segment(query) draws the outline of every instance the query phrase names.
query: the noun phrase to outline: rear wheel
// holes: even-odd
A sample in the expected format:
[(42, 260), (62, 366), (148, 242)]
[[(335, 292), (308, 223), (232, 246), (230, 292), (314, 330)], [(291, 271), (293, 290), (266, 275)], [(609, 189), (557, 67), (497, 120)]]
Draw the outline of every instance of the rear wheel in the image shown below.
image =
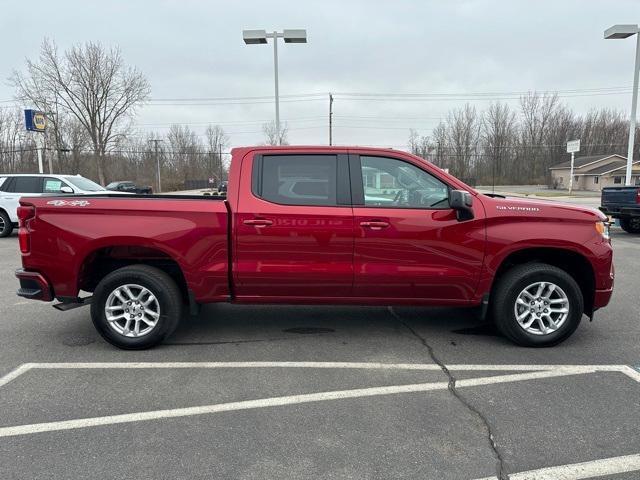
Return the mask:
[(99, 283), (94, 292), (94, 299), (91, 306), (91, 314), (94, 325), (103, 338), (115, 346), (125, 349), (144, 349), (157, 345), (170, 335), (178, 325), (182, 312), (182, 296), (175, 282), (164, 271), (145, 265), (136, 265), (121, 268), (110, 273)]
[(581, 290), (574, 279), (566, 272), (552, 265), (537, 263), (531, 263), (517, 266), (506, 272), (496, 286), (491, 304), (494, 321), (501, 333), (511, 340), (522, 346), (539, 347), (553, 346), (565, 340), (575, 331), (581, 320), (584, 309), (584, 302)]
[(640, 217), (632, 217), (630, 218), (620, 218), (620, 222), (622, 229), (628, 233), (635, 234), (640, 234)]
[(13, 230), (13, 225), (8, 215), (5, 211), (0, 211), (0, 238), (9, 236)]

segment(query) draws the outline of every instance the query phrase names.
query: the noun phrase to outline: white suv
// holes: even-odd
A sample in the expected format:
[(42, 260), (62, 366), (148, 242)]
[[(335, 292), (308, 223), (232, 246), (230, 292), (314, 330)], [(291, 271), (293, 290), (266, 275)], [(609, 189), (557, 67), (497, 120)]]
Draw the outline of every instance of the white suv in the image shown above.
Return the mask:
[(103, 193), (114, 194), (123, 193), (108, 191), (97, 183), (78, 175), (34, 174), (0, 174), (0, 237), (5, 237), (11, 234), (18, 221), (17, 214), (17, 208), (19, 204), (19, 199), (24, 196), (40, 196), (48, 194), (98, 194)]

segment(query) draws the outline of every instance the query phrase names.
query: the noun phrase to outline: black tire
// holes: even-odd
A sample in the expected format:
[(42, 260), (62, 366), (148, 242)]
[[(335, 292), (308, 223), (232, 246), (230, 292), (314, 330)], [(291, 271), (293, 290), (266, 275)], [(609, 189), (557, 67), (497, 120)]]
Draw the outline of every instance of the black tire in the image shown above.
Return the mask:
[(13, 225), (8, 215), (5, 211), (0, 210), (0, 238), (7, 237), (12, 233), (13, 229)]
[[(168, 274), (157, 268), (145, 265), (133, 265), (118, 269), (108, 274), (97, 286), (94, 292), (91, 307), (91, 315), (95, 328), (105, 340), (113, 345), (123, 349), (134, 350), (146, 349), (155, 346), (172, 334), (181, 319), (183, 302), (181, 293), (178, 287)], [(119, 287), (128, 284), (139, 285), (147, 289), (156, 297), (160, 310), (160, 315), (155, 326), (149, 333), (138, 337), (129, 337), (119, 333), (110, 326), (106, 318), (105, 305), (111, 293)]]
[[(582, 293), (577, 283), (567, 272), (551, 265), (540, 263), (528, 263), (516, 266), (506, 272), (494, 288), (491, 301), (491, 312), (497, 328), (503, 335), (518, 345), (530, 347), (547, 347), (556, 345), (567, 339), (577, 328), (582, 318), (584, 310), (584, 302)], [(551, 282), (558, 286), (565, 293), (569, 303), (569, 311), (566, 319), (563, 324), (551, 333), (542, 335), (527, 332), (516, 320), (515, 307), (517, 298), (524, 289), (537, 282)]]
[(621, 226), (624, 231), (631, 234), (640, 234), (640, 217), (632, 217), (628, 218), (621, 218), (620, 221)]

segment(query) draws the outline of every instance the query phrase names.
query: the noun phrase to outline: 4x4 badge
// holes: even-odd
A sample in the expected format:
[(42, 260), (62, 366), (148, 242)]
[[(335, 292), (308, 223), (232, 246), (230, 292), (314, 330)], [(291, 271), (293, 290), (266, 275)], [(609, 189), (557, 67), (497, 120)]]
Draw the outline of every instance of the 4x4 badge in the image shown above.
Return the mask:
[(82, 207), (90, 205), (90, 202), (85, 200), (74, 200), (70, 201), (64, 200), (54, 200), (47, 202), (48, 205), (61, 206), (78, 206)]

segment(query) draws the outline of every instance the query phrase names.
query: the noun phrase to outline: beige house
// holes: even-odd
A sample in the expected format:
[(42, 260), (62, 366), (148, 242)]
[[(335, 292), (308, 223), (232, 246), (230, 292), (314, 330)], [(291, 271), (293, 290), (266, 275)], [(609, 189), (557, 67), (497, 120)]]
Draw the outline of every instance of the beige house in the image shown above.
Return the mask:
[[(576, 157), (574, 163), (574, 190), (581, 190), (600, 191), (603, 187), (614, 186), (621, 186), (625, 185), (626, 163), (626, 157), (616, 154), (611, 155), (600, 155)], [(569, 189), (569, 184), (571, 160), (550, 167), (554, 188), (563, 189)], [(640, 186), (640, 160), (633, 162), (632, 177), (632, 184)]]

